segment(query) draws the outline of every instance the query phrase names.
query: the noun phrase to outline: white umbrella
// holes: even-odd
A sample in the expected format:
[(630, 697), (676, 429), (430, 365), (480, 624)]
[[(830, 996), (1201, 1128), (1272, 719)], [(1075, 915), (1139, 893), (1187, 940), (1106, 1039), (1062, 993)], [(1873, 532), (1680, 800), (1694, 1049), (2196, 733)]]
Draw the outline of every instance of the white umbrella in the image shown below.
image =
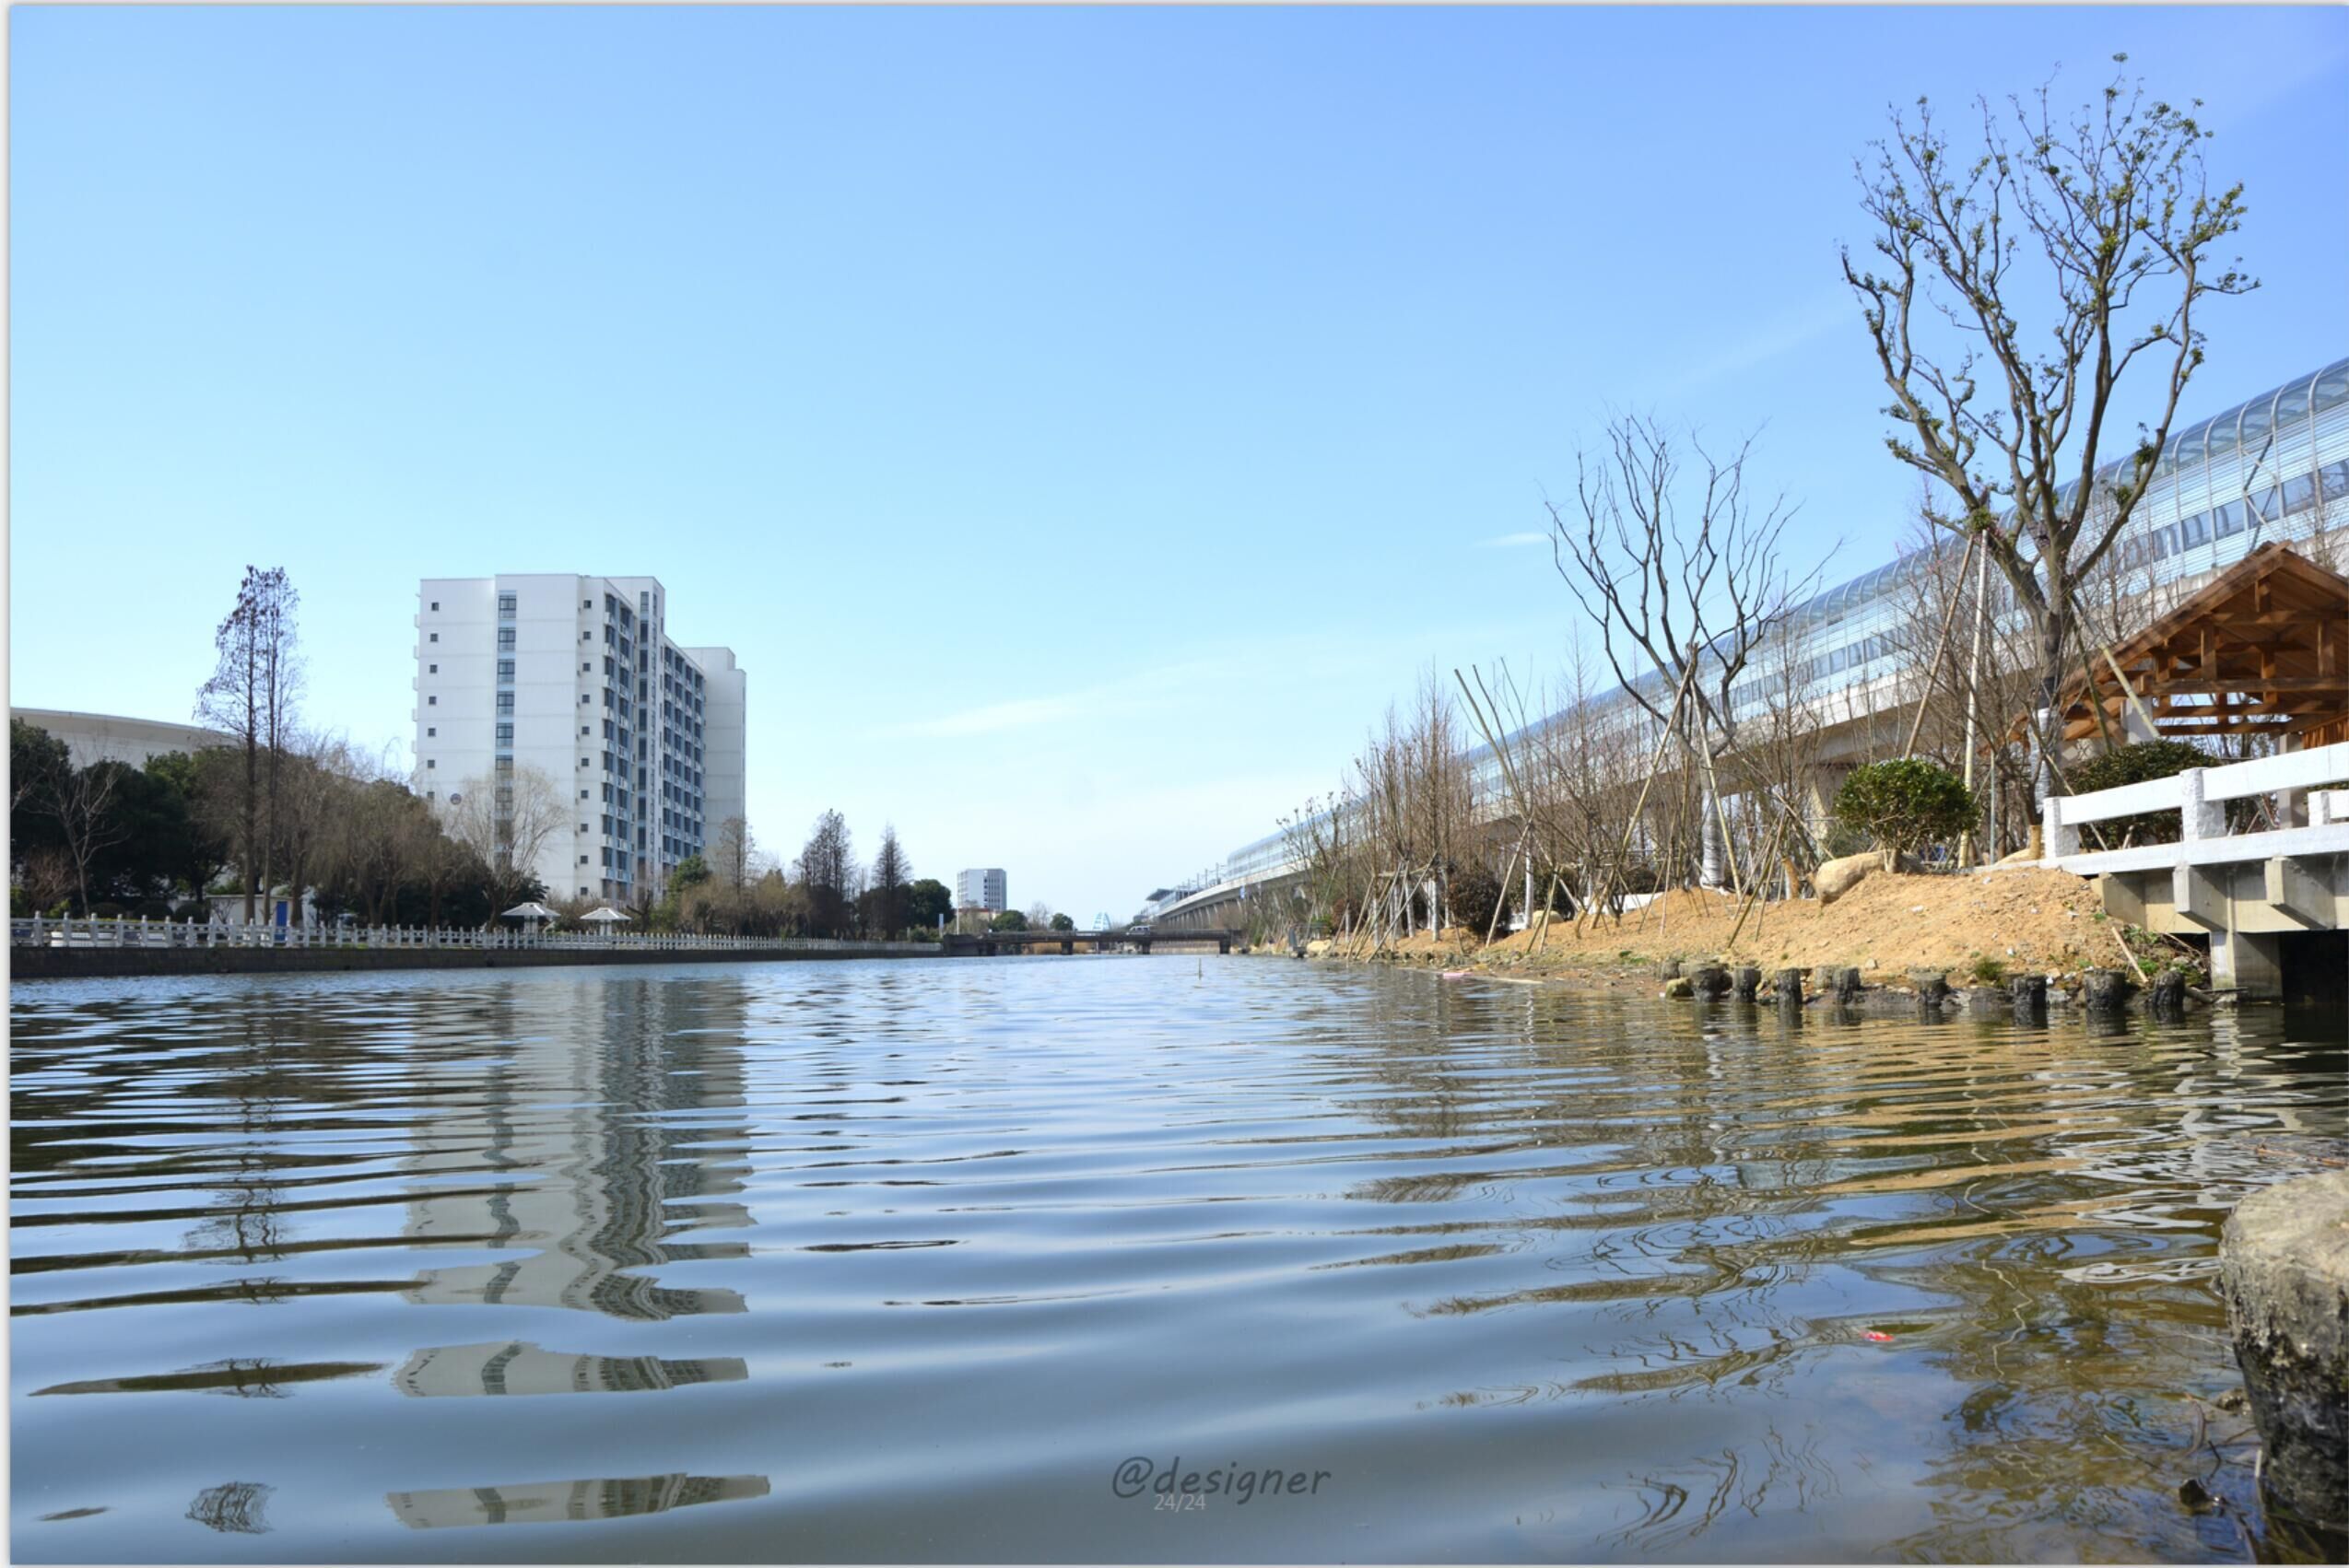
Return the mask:
[(584, 921), (606, 924), (628, 921), (629, 917), (612, 908), (608, 906), (600, 907), (581, 917)]
[(551, 921), (559, 918), (558, 912), (542, 903), (531, 900), (502, 912), (501, 919), (517, 919), (528, 921)]

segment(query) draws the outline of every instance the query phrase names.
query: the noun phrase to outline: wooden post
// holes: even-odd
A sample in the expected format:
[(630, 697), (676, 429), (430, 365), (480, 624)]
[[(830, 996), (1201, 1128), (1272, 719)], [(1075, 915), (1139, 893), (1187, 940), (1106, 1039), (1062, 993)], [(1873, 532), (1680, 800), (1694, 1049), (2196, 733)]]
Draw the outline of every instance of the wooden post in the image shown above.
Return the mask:
[[(1916, 714), (1904, 746), (1902, 760), (1909, 760), (1913, 755), (1931, 692), (1937, 681), (1951, 626), (1962, 595), (1954, 591), (1939, 632), (1924, 685), (1920, 693)], [(1966, 558), (1961, 562), (1958, 577), (1961, 583), (1966, 566), (1969, 564), (1979, 539), (1979, 534), (1969, 533)]]

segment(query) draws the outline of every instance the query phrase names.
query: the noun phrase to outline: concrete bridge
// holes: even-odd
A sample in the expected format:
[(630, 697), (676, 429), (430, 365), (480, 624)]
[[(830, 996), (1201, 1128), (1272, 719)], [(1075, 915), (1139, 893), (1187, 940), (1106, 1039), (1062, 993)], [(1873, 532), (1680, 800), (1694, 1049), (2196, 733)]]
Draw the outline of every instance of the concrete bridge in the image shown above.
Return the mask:
[[(2343, 910), (2349, 908), (2349, 790), (2321, 788), (2349, 778), (2349, 742), (2068, 797), (2052, 797), (2044, 803), (2045, 865), (2097, 879), (2106, 911), (2114, 918), (2161, 934), (2208, 938), (2213, 988), (2260, 999), (2302, 989), (2296, 971), (2308, 965), (2310, 978), (2349, 972), (2349, 938), (2343, 935)], [(2178, 815), (2181, 837), (2175, 842), (2084, 853), (2082, 825), (2153, 813)], [(2256, 796), (2273, 797), (2276, 820), (2296, 825), (2274, 831), (2228, 834), (2225, 802)]]
[(1153, 926), (1094, 931), (1036, 930), (948, 935), (943, 939), (943, 953), (950, 956), (994, 956), (1004, 953), (1031, 951), (1039, 947), (1056, 947), (1063, 954), (1073, 954), (1080, 945), (1088, 945), (1098, 953), (1131, 947), (1146, 955), (1156, 947), (1192, 948), (1213, 943), (1219, 954), (1228, 954), (1242, 933), (1227, 929), (1204, 928), (1166, 929)]

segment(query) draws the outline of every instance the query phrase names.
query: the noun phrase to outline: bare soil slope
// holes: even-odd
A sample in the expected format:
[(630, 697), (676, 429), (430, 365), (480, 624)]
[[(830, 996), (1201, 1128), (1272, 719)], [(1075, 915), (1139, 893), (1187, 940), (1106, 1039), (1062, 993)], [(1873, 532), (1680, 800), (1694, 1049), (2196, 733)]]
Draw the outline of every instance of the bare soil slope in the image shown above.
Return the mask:
[(1535, 954), (1533, 936), (1521, 932), (1479, 950), (1465, 932), (1446, 932), (1446, 941), (1415, 938), (1397, 956), (1459, 961), (1469, 955), (1490, 967), (1524, 973), (1647, 963), (1666, 957), (1728, 958), (1765, 968), (1853, 964), (1873, 979), (1895, 977), (1909, 966), (1945, 969), (1960, 984), (1977, 958), (1993, 959), (2012, 972), (2069, 972), (2086, 967), (2126, 967), (2117, 926), (2106, 918), (2091, 883), (2057, 871), (2022, 870), (1979, 875), (1873, 874), (1855, 890), (1824, 908), (1815, 899), (1756, 906), (1747, 916), (1733, 950), (1728, 941), (1738, 916), (1737, 901), (1718, 894), (1676, 892), (1664, 907), (1628, 913), (1621, 922), (1592, 921), (1577, 939), (1570, 922), (1557, 919)]

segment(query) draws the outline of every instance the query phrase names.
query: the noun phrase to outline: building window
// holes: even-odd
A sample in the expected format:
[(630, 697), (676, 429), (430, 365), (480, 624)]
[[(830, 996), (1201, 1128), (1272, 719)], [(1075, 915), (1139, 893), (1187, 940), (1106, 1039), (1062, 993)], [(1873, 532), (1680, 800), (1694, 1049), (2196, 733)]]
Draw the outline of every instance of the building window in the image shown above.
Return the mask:
[(514, 734), (514, 726), (510, 721), (497, 724), (497, 739), (499, 744), (509, 746), (512, 744)]
[(511, 683), (515, 677), (515, 660), (506, 659), (498, 661), (498, 675), (500, 682)]
[(430, 610), (437, 612), (440, 608), (440, 602), (431, 602), (429, 606)]
[(498, 601), (499, 614), (502, 618), (510, 619), (515, 617), (517, 607), (517, 601), (515, 593), (499, 593)]
[(428, 706), (437, 706), (437, 696), (428, 696), (427, 700)]
[(498, 636), (498, 647), (502, 651), (511, 651), (516, 647), (515, 628), (510, 627), (499, 628)]
[(583, 854), (580, 856), (579, 863), (583, 866), (589, 863), (588, 857)]
[(428, 758), (425, 765), (429, 771), (437, 767), (437, 763), (435, 759)]
[(438, 632), (429, 634), (429, 640), (432, 643), (437, 643), (439, 639)]
[(428, 664), (428, 673), (438, 673), (438, 668), (437, 663)]

